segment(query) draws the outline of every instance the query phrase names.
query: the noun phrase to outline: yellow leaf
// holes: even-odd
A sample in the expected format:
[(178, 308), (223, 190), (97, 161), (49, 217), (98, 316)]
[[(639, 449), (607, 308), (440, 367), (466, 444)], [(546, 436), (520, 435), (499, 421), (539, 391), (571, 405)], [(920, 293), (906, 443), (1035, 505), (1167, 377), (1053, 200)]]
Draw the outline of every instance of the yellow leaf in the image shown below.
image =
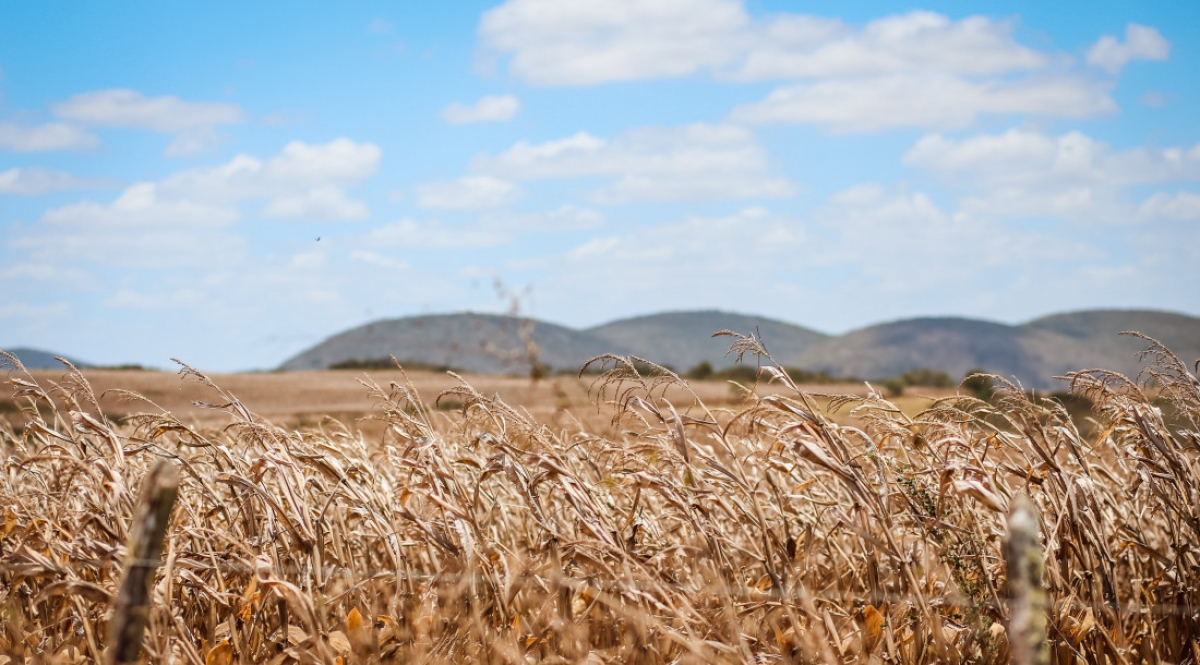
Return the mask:
[(233, 654), (232, 646), (228, 640), (219, 643), (210, 650), (208, 652), (205, 658), (205, 665), (228, 665), (232, 664)]
[(875, 607), (868, 605), (863, 609), (864, 623), (864, 651), (871, 652), (877, 646), (882, 636), (882, 630), (884, 621), (884, 617)]
[(536, 643), (538, 638), (535, 636), (531, 636), (525, 639), (524, 646), (527, 648), (531, 646), (532, 644)]
[(354, 633), (362, 629), (362, 615), (355, 607), (348, 613), (346, 623), (348, 633)]

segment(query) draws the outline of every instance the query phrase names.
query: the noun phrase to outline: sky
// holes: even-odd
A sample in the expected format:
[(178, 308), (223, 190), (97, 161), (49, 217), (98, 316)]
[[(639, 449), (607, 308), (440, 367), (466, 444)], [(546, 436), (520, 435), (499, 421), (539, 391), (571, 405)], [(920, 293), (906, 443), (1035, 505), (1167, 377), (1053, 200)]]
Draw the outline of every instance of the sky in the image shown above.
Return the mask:
[(168, 367), (173, 356), (213, 372), (269, 368), (330, 335), (381, 318), (465, 310), (520, 313), (578, 328), (656, 311), (712, 308), (769, 316), (830, 333), (915, 316), (965, 316), (1015, 324), (1055, 312), (1094, 308), (1150, 308), (1200, 315), (1200, 6), (1192, 2), (787, 3), (762, 0), (509, 0), (498, 2), (406, 3), (3, 3), (0, 14), (0, 349), (33, 346), (96, 363)]

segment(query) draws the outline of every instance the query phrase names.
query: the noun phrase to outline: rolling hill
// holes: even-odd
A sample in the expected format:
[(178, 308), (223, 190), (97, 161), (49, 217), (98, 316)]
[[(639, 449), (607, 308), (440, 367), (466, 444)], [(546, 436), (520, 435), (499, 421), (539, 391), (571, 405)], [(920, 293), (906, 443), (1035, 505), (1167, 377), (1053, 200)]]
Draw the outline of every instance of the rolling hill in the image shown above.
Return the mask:
[(708, 361), (718, 368), (733, 366), (735, 357), (724, 355), (731, 342), (730, 338), (712, 338), (711, 333), (726, 329), (746, 334), (758, 331), (766, 343), (771, 354), (778, 358), (790, 358), (798, 356), (811, 346), (830, 338), (825, 334), (788, 323), (767, 318), (715, 311), (694, 311), (690, 312), (671, 312), (624, 319), (587, 329), (587, 333), (608, 341), (615, 347), (630, 349), (633, 354), (684, 371), (702, 361)]
[[(441, 315), (430, 315), (378, 321), (336, 335), (286, 361), (281, 368), (285, 370), (320, 369), (348, 360), (385, 358), (393, 354), (401, 360), (453, 367), (471, 372), (490, 373), (527, 373), (530, 368), (529, 357), (520, 333), (527, 320), (488, 314), (462, 313)], [(532, 338), (538, 348), (538, 361), (556, 368), (577, 368), (590, 357), (609, 352), (628, 354), (631, 350), (585, 332), (537, 320), (532, 328)]]
[[(61, 355), (79, 368), (88, 367), (88, 364), (60, 354), (26, 347), (20, 347), (3, 350), (17, 357), (27, 369), (54, 369), (63, 368), (62, 364), (54, 358)], [(4, 364), (4, 360), (0, 359), (0, 364)]]
[[(633, 354), (684, 371), (705, 360), (719, 368), (731, 365), (734, 359), (724, 356), (730, 340), (710, 337), (712, 333), (725, 328), (745, 333), (758, 331), (779, 363), (841, 376), (875, 380), (922, 368), (943, 370), (956, 380), (970, 369), (981, 368), (1041, 389), (1063, 386), (1052, 378), (1073, 370), (1102, 367), (1135, 376), (1139, 370), (1137, 353), (1146, 347), (1143, 341), (1118, 335), (1123, 330), (1136, 330), (1161, 340), (1189, 364), (1200, 356), (1200, 318), (1173, 313), (1135, 310), (1096, 310), (1051, 315), (1017, 326), (964, 318), (920, 318), (877, 324), (835, 337), (774, 319), (716, 311), (673, 312), (623, 319), (580, 331), (535, 320), (532, 335), (538, 347), (538, 360), (557, 369), (574, 370), (589, 358), (602, 353)], [(380, 321), (338, 334), (285, 362), (283, 370), (320, 369), (345, 360), (382, 358), (392, 353), (401, 359), (488, 373), (526, 373), (530, 365), (519, 332), (525, 320), (493, 315), (465, 313), (413, 317)]]

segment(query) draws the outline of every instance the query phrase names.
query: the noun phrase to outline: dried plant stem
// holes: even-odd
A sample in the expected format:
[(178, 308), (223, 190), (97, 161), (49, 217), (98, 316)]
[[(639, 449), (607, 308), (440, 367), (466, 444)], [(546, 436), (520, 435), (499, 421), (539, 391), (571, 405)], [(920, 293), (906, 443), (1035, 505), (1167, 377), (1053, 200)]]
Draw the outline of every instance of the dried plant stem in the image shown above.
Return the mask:
[(1020, 494), (1014, 501), (1014, 506), (1008, 520), (1008, 534), (1005, 551), (1007, 561), (1010, 602), (1009, 639), (1013, 665), (1049, 665), (1050, 653), (1047, 638), (1047, 596), (1043, 581), (1042, 551), (1039, 538), (1040, 530), (1033, 503), (1026, 497)]
[(112, 610), (109, 631), (109, 649), (105, 660), (111, 665), (119, 665), (138, 662), (142, 646), (142, 637), (150, 615), (150, 589), (157, 570), (170, 517), (178, 492), (178, 471), (174, 463), (161, 459), (147, 474), (135, 513), (132, 531), (127, 553), (123, 580)]

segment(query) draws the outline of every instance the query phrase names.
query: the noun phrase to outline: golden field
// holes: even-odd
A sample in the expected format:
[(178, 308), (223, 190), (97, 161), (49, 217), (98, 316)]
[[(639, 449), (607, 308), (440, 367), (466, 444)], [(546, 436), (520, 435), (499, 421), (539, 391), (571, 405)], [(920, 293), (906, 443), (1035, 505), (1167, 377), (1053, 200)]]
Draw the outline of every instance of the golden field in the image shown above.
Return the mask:
[(4, 453), (0, 652), (11, 662), (86, 662), (103, 658), (117, 587), (129, 562), (127, 546), (142, 479), (160, 459), (179, 469), (178, 497), (152, 591), (142, 659), (163, 663), (540, 662), (577, 663), (823, 662), (856, 663), (1006, 662), (1022, 652), (1004, 553), (1010, 513), (1025, 500), (1031, 505), (1044, 574), (1044, 657), (1055, 663), (1197, 662), (1200, 627), (1200, 481), (1200, 382), (1165, 349), (1152, 346), (1155, 368), (1141, 385), (1102, 371), (1076, 375), (1073, 390), (1095, 405), (1089, 419), (1071, 415), (1060, 403), (1003, 387), (987, 401), (953, 390), (888, 400), (862, 386), (795, 386), (782, 371), (747, 396), (720, 382), (687, 382), (664, 370), (642, 374), (612, 358), (603, 377), (528, 379), (372, 372), (366, 386), (351, 372), (206, 376), (196, 372), (11, 372), (0, 440)]

